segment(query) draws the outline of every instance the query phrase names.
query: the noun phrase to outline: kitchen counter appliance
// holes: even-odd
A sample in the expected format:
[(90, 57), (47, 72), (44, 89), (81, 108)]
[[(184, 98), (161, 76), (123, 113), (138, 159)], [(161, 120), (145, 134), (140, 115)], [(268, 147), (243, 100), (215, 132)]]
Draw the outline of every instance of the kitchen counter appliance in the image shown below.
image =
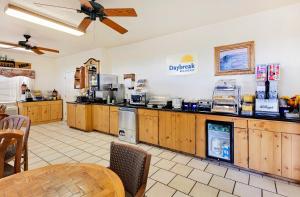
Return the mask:
[(119, 109), (119, 139), (122, 141), (128, 142), (133, 144), (137, 144), (138, 143), (137, 118), (137, 109), (133, 108), (122, 107), (120, 108)]
[(131, 105), (146, 106), (148, 101), (147, 98), (148, 100), (147, 93), (145, 92), (134, 92), (132, 95), (131, 93), (130, 104)]
[(200, 101), (199, 99), (198, 110), (198, 111), (209, 112), (211, 112), (212, 106), (212, 100), (201, 99)]

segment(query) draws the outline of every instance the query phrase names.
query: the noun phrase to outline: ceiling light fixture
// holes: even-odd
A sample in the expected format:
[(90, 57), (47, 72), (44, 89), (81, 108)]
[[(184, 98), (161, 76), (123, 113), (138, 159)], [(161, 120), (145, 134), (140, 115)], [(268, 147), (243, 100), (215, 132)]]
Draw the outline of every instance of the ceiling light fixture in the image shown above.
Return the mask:
[(25, 49), (26, 48), (16, 47), (11, 45), (1, 44), (0, 45), (0, 51), (2, 49), (6, 49), (4, 50), (8, 49), (19, 50), (20, 51), (31, 52), (32, 54), (33, 51)]
[(79, 31), (77, 28), (67, 24), (65, 24), (59, 21), (36, 13), (17, 6), (16, 5), (8, 4), (7, 8), (5, 9), (5, 13), (10, 16), (11, 16), (30, 22), (47, 27), (60, 31), (71, 34), (76, 36), (80, 36), (84, 34), (86, 32)]

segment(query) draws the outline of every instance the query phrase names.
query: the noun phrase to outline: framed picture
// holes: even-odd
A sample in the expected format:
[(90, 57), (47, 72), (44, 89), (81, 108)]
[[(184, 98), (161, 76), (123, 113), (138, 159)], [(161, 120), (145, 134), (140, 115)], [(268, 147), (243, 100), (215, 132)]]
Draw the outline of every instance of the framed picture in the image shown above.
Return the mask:
[(236, 44), (223, 46), (215, 47), (215, 76), (228, 75), (255, 74), (255, 58), (254, 41), (250, 41), (248, 42), (240, 43)]

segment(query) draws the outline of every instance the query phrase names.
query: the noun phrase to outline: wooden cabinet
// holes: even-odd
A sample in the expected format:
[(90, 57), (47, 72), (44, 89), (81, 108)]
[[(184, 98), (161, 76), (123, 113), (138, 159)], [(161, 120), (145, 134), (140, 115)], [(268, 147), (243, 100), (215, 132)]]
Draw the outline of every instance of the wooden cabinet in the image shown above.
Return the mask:
[(67, 104), (67, 123), (69, 127), (77, 128), (76, 127), (76, 104)]
[(300, 159), (299, 155), (300, 145), (300, 135), (291, 134), (287, 134), (283, 133), (282, 136), (282, 176), (285, 177), (297, 180), (300, 180)]
[(200, 157), (205, 158), (206, 156), (206, 117), (203, 115), (196, 115), (196, 155)]
[(140, 109), (139, 111), (138, 109), (139, 129), (139, 139), (140, 141), (152, 144), (158, 145), (158, 111), (152, 110), (146, 110)]
[(99, 131), (106, 133), (109, 133), (109, 129), (110, 121), (109, 123), (110, 113), (109, 115), (110, 111), (109, 106), (99, 105), (93, 105), (92, 108), (93, 129)]
[(109, 118), (109, 133), (113, 135), (118, 136), (119, 132), (119, 107), (110, 107)]
[(183, 113), (165, 112), (159, 112), (159, 145), (164, 147), (181, 151), (186, 153), (195, 154), (195, 128), (196, 122), (194, 114)]
[(30, 119), (32, 124), (40, 124), (63, 120), (62, 119), (62, 103), (61, 99), (56, 101), (45, 101), (25, 102), (20, 102), (18, 103), (19, 113), (21, 115), (28, 116)]
[(160, 111), (159, 114), (159, 144), (160, 146), (172, 149), (175, 149), (175, 123), (175, 113), (171, 112), (164, 112)]
[(238, 128), (234, 128), (234, 164), (241, 167), (248, 168), (248, 130), (246, 129)]
[(249, 168), (259, 171), (260, 171), (281, 176), (281, 133), (272, 132), (260, 130), (256, 130), (250, 129), (249, 132)]

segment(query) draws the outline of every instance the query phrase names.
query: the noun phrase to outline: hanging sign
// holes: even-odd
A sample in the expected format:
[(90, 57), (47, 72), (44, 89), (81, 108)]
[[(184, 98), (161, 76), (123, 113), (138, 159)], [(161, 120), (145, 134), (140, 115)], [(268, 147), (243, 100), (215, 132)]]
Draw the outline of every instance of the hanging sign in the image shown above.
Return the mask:
[(169, 56), (167, 58), (168, 74), (171, 75), (189, 75), (198, 72), (198, 63), (196, 54), (192, 53), (187, 53), (185, 54), (181, 54)]
[(31, 69), (31, 64), (29, 63), (20, 62), (8, 61), (2, 61), (4, 60), (0, 61), (0, 67), (11, 68), (16, 68), (27, 69)]

